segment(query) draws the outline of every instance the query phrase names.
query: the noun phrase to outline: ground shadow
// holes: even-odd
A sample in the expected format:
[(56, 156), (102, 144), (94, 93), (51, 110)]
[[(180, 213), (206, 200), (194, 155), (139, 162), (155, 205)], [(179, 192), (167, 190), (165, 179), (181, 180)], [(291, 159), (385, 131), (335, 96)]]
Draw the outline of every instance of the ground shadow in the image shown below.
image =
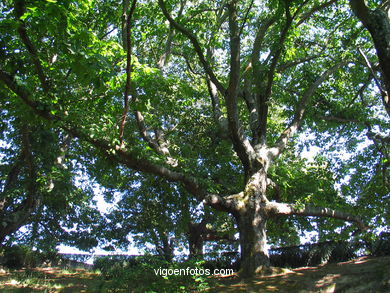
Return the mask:
[(285, 273), (271, 276), (257, 276), (253, 278), (245, 280), (241, 280), (236, 277), (221, 279), (222, 285), (208, 291), (213, 292), (309, 292), (349, 292), (353, 293), (382, 292), (390, 292), (390, 257), (372, 258), (374, 257), (363, 257), (358, 259), (351, 261), (314, 267), (310, 267), (295, 269)]

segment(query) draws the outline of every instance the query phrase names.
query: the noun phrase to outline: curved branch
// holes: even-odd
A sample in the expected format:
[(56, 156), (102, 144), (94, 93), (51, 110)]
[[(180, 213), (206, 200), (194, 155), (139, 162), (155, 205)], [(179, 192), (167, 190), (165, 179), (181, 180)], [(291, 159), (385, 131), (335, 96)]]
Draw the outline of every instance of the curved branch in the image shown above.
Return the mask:
[(371, 128), (370, 127), (367, 133), (367, 137), (368, 137), (373, 140), (379, 140), (380, 142), (385, 144), (390, 143), (390, 136), (383, 135), (379, 133), (376, 133), (371, 130)]
[(307, 206), (303, 207), (298, 207), (292, 204), (280, 203), (272, 202), (268, 202), (266, 208), (270, 215), (280, 216), (291, 215), (307, 216), (324, 217), (328, 217), (342, 220), (355, 223), (361, 230), (367, 230), (368, 226), (364, 224), (361, 218), (356, 216), (331, 209), (327, 208), (323, 208)]
[[(165, 134), (163, 129), (159, 128), (154, 129), (155, 137), (150, 134), (150, 128), (146, 125), (144, 116), (141, 111), (135, 109), (133, 112), (135, 117), (138, 130), (139, 133), (142, 138), (149, 146), (152, 149), (157, 153), (165, 157), (166, 159), (166, 163), (172, 167), (176, 167), (178, 163), (177, 160), (172, 157), (168, 148), (169, 144), (165, 138)], [(134, 90), (132, 94), (134, 99), (132, 99), (133, 103), (138, 103), (138, 96), (136, 91)]]
[(76, 137), (94, 146), (101, 151), (105, 152), (109, 157), (119, 163), (121, 163), (132, 169), (150, 174), (157, 175), (169, 181), (182, 183), (187, 191), (194, 195), (198, 200), (202, 200), (206, 198), (207, 192), (198, 182), (195, 178), (187, 174), (171, 170), (165, 166), (154, 163), (144, 157), (140, 157), (139, 153), (132, 151), (118, 145), (114, 146), (108, 141), (94, 138), (85, 133), (77, 126), (72, 125), (67, 121), (58, 115), (53, 115), (50, 111), (47, 106), (39, 102), (32, 100), (31, 95), (28, 90), (21, 86), (7, 73), (0, 69), (0, 80), (26, 104), (37, 115), (49, 121), (58, 122), (58, 126), (74, 137)]
[[(268, 19), (260, 24), (259, 29), (258, 29), (254, 40), (253, 45), (251, 56), (251, 62), (248, 66), (244, 73), (245, 75), (251, 67), (253, 72), (253, 77), (256, 88), (256, 94), (251, 93), (247, 88), (251, 88), (250, 79), (246, 76), (244, 84), (244, 95), (250, 115), (251, 123), (251, 128), (253, 136), (253, 141), (256, 145), (259, 139), (259, 136), (264, 128), (264, 117), (260, 123), (261, 118), (259, 100), (261, 100), (260, 94), (263, 90), (265, 80), (264, 80), (262, 64), (260, 60), (261, 51), (265, 35), (268, 30), (277, 20), (276, 16), (273, 16)], [(249, 95), (253, 95), (253, 98), (249, 97)]]
[[(286, 22), (281, 32), (280, 37), (277, 44), (275, 48), (270, 54), (272, 57), (270, 68), (267, 74), (267, 79), (268, 83), (267, 84), (265, 97), (266, 101), (261, 101), (259, 102), (263, 107), (265, 106), (261, 104), (267, 102), (270, 95), (271, 95), (274, 78), (275, 73), (277, 64), (278, 64), (283, 48), (285, 41), (286, 41), (288, 32), (291, 27), (293, 19), (290, 12), (290, 8), (287, 0), (285, 3), (286, 7), (285, 8)], [(259, 107), (260, 109), (261, 111), (261, 107)]]
[[(362, 56), (366, 64), (366, 65), (369, 69), (376, 85), (378, 88), (382, 96), (386, 95), (386, 93), (385, 89), (383, 89), (380, 83), (380, 82), (376, 76), (375, 72), (370, 62), (365, 54), (360, 47), (359, 49), (358, 47), (358, 51)], [(390, 115), (389, 109), (387, 108), (389, 115)]]
[[(135, 109), (134, 112), (139, 133), (145, 142), (146, 141), (151, 148), (155, 150), (159, 154), (165, 156), (167, 164), (176, 167), (178, 163), (175, 159), (171, 157), (170, 152), (168, 148), (169, 144), (165, 137), (165, 131), (160, 127), (154, 129), (155, 137), (154, 139), (150, 133), (150, 128), (146, 125), (144, 116), (141, 111)], [(172, 25), (169, 25), (169, 30), (164, 50), (157, 63), (157, 67), (163, 75), (164, 66), (165, 68), (171, 55), (173, 39), (175, 35), (175, 31)], [(139, 100), (136, 90), (133, 90), (133, 103), (137, 103)], [(186, 1), (181, 1), (181, 5), (178, 14), (180, 17), (184, 8), (184, 2)], [(184, 55), (185, 62), (189, 63)], [(190, 71), (191, 69), (189, 65)]]
[(5, 212), (7, 205), (4, 209), (0, 210), (0, 221), (2, 224), (2, 228), (0, 231), (0, 246), (5, 238), (18, 230), (23, 225), (26, 223), (31, 215), (41, 203), (41, 196), (39, 192), (37, 180), (37, 172), (31, 147), (29, 128), (24, 126), (22, 130), (22, 151), (24, 159), (24, 163), (27, 168), (27, 172), (28, 181), (26, 189), (26, 196), (23, 201), (18, 204), (11, 212), (7, 211)]
[(352, 10), (357, 17), (363, 24), (367, 29), (371, 35), (373, 39), (382, 72), (385, 85), (386, 89), (386, 94), (383, 99), (384, 104), (388, 113), (390, 113), (390, 100), (389, 98), (390, 92), (390, 23), (389, 18), (386, 12), (379, 7), (374, 10), (372, 10), (366, 6), (364, 0), (350, 0), (350, 5)]
[(211, 99), (213, 113), (213, 117), (215, 122), (218, 126), (218, 133), (220, 137), (221, 138), (226, 139), (224, 138), (229, 138), (229, 131), (227, 123), (227, 119), (224, 116), (221, 110), (220, 100), (218, 95), (218, 91), (214, 83), (208, 78), (207, 77), (206, 81), (208, 89), (209, 95)]
[(297, 108), (293, 119), (289, 126), (283, 131), (276, 143), (275, 146), (270, 149), (270, 154), (273, 160), (280, 155), (287, 145), (289, 140), (297, 131), (303, 120), (303, 117), (307, 106), (316, 89), (331, 75), (334, 73), (341, 67), (348, 63), (344, 61), (335, 65), (324, 72), (304, 93), (299, 103)]
[(174, 20), (169, 13), (166, 8), (165, 4), (163, 0), (158, 0), (161, 9), (164, 15), (173, 27), (179, 31), (188, 38), (194, 47), (195, 51), (199, 58), (204, 70), (211, 80), (216, 86), (222, 95), (226, 95), (226, 90), (223, 85), (219, 82), (212, 69), (208, 63), (204, 55), (201, 47), (195, 35), (183, 26)]
[(303, 63), (308, 62), (317, 58), (319, 58), (323, 55), (321, 53), (316, 55), (304, 57), (304, 58), (295, 59), (295, 61), (288, 62), (284, 63), (278, 65), (276, 71), (279, 73), (281, 73), (288, 69), (292, 67), (294, 67)]
[(247, 22), (249, 13), (253, 6), (254, 2), (254, 0), (251, 0), (251, 1), (247, 9), (243, 20), (239, 31), (239, 35), (242, 35), (243, 30), (246, 23)]
[(173, 38), (174, 38), (175, 32), (171, 24), (169, 27), (169, 29), (168, 36), (165, 44), (165, 48), (163, 53), (160, 57), (158, 62), (157, 63), (157, 67), (161, 70), (167, 65), (170, 55), (171, 55)]
[(39, 58), (38, 53), (32, 42), (27, 34), (26, 26), (24, 22), (21, 18), (25, 12), (25, 0), (14, 0), (15, 15), (18, 22), (18, 26), (17, 30), (22, 41), (25, 46), (31, 57), (36, 71), (42, 87), (46, 94), (48, 93), (50, 88), (48, 80), (45, 75), (41, 62)]
[(320, 5), (315, 6), (312, 8), (307, 12), (303, 14), (301, 18), (296, 25), (297, 26), (301, 25), (304, 22), (309, 18), (315, 13), (323, 9), (328, 7), (337, 2), (337, 0), (331, 0), (329, 1), (324, 3)]
[(267, 59), (263, 64), (265, 65), (268, 61), (268, 58), (271, 58), (271, 63), (267, 71), (262, 73), (260, 61), (259, 63), (261, 44), (266, 32), (277, 19), (273, 16), (264, 23), (263, 23), (256, 36), (252, 52), (252, 59), (258, 94), (256, 96), (257, 106), (259, 121), (257, 128), (256, 140), (255, 143), (264, 145), (266, 143), (267, 121), (269, 105), (269, 99), (272, 93), (272, 89), (274, 81), (274, 77), (278, 62), (279, 62), (285, 41), (293, 20), (290, 11), (289, 5), (287, 1), (285, 1), (285, 11), (286, 21), (275, 44), (275, 46), (271, 51)]
[(205, 204), (217, 210), (233, 213), (237, 212), (239, 210), (239, 206), (236, 200), (243, 197), (243, 192), (239, 192), (241, 193), (231, 195), (226, 197), (221, 196), (216, 194), (208, 194), (204, 197), (203, 202)]

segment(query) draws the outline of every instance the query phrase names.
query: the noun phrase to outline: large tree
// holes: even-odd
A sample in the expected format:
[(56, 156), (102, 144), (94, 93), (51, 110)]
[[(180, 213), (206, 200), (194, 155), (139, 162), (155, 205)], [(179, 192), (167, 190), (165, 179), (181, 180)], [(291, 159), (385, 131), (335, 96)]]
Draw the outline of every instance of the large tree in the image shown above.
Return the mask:
[[(268, 199), (267, 189), (275, 183), (268, 177), (271, 166), (279, 166), (281, 156), (302, 129), (324, 132), (337, 131), (345, 140), (366, 129), (352, 126), (353, 131), (340, 132), (336, 127), (329, 127), (331, 118), (341, 113), (354, 117), (362, 117), (383, 125), (384, 115), (374, 115), (370, 107), (360, 107), (355, 95), (360, 91), (380, 113), (384, 107), (377, 94), (367, 95), (372, 89), (369, 69), (356, 56), (356, 47), (362, 44), (369, 50), (366, 32), (355, 26), (355, 20), (350, 17), (347, 3), (340, 1), (222, 1), (148, 1), (124, 0), (121, 6), (113, 1), (45, 1), (35, 2), (16, 0), (1, 3), (1, 65), (0, 76), (8, 104), (13, 107), (28, 107), (34, 114), (76, 138), (84, 152), (103, 156), (135, 171), (148, 173), (181, 185), (191, 196), (215, 209), (231, 213), (235, 218), (239, 229), (243, 275), (249, 275), (269, 264), (266, 233), (268, 219), (293, 215), (335, 218), (356, 223), (361, 230), (366, 228), (361, 219), (353, 215), (326, 207), (304, 204), (300, 201), (288, 203)], [(233, 188), (224, 188), (226, 179)]]

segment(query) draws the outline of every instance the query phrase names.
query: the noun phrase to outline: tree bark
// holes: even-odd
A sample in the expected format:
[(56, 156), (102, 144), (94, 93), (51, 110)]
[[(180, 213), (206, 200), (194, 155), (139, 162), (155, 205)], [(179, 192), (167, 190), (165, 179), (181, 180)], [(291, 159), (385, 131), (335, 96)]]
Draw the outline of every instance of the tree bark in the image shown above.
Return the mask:
[(249, 179), (242, 194), (242, 198), (238, 199), (237, 207), (237, 211), (234, 215), (237, 221), (240, 239), (241, 257), (241, 270), (240, 274), (244, 277), (248, 277), (262, 270), (270, 265), (267, 245), (266, 244), (266, 226), (268, 216), (266, 212), (266, 208), (268, 201), (265, 195), (267, 186), (267, 174), (265, 168), (263, 167), (250, 171), (254, 174)]
[(262, 270), (270, 265), (266, 236), (266, 228), (267, 218), (262, 210), (257, 211), (255, 210), (248, 210), (236, 217), (240, 236), (241, 260), (241, 270), (240, 272), (242, 277), (248, 277)]
[(172, 262), (174, 255), (174, 253), (173, 240), (168, 237), (167, 233), (163, 232), (165, 233), (161, 233), (159, 236), (162, 246), (158, 245), (156, 245), (157, 250), (162, 257), (168, 262)]
[(190, 253), (189, 258), (195, 258), (202, 257), (203, 255), (203, 247), (204, 241), (202, 235), (205, 228), (206, 222), (207, 221), (203, 221), (199, 223), (195, 223), (191, 222), (188, 225), (188, 233), (189, 251)]
[[(21, 227), (26, 224), (31, 215), (41, 203), (42, 199), (37, 181), (37, 172), (31, 147), (30, 137), (31, 135), (30, 131), (27, 126), (23, 126), (22, 133), (22, 153), (21, 157), (26, 167), (23, 175), (28, 178), (28, 182), (25, 188), (25, 197), (21, 203), (15, 206), (11, 201), (7, 203), (7, 200), (2, 204), (4, 205), (0, 210), (0, 246), (2, 245), (6, 238), (17, 231)], [(0, 197), (7, 199), (8, 186), (1, 194), (0, 192)], [(12, 180), (17, 181), (20, 174), (14, 174), (15, 178)]]
[(390, 102), (389, 98), (390, 92), (390, 25), (389, 18), (386, 12), (379, 7), (377, 9), (373, 10), (367, 7), (364, 0), (350, 0), (350, 5), (352, 10), (357, 17), (367, 29), (371, 35), (376, 49), (381, 69), (386, 91), (382, 96), (384, 106), (388, 114), (390, 115)]

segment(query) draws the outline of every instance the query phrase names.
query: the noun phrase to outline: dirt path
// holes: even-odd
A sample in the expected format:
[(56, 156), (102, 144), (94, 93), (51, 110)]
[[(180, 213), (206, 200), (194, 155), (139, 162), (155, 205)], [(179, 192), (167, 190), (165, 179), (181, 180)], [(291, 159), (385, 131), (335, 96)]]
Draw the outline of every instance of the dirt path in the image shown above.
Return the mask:
[(335, 292), (364, 293), (377, 292), (381, 293), (390, 292), (390, 257), (373, 258), (367, 257), (362, 257), (352, 261), (315, 267), (311, 267), (295, 269), (288, 272), (277, 275), (269, 276), (260, 276), (250, 279), (241, 281), (236, 278), (226, 278), (223, 282), (224, 285), (210, 290), (210, 292), (303, 292)]

